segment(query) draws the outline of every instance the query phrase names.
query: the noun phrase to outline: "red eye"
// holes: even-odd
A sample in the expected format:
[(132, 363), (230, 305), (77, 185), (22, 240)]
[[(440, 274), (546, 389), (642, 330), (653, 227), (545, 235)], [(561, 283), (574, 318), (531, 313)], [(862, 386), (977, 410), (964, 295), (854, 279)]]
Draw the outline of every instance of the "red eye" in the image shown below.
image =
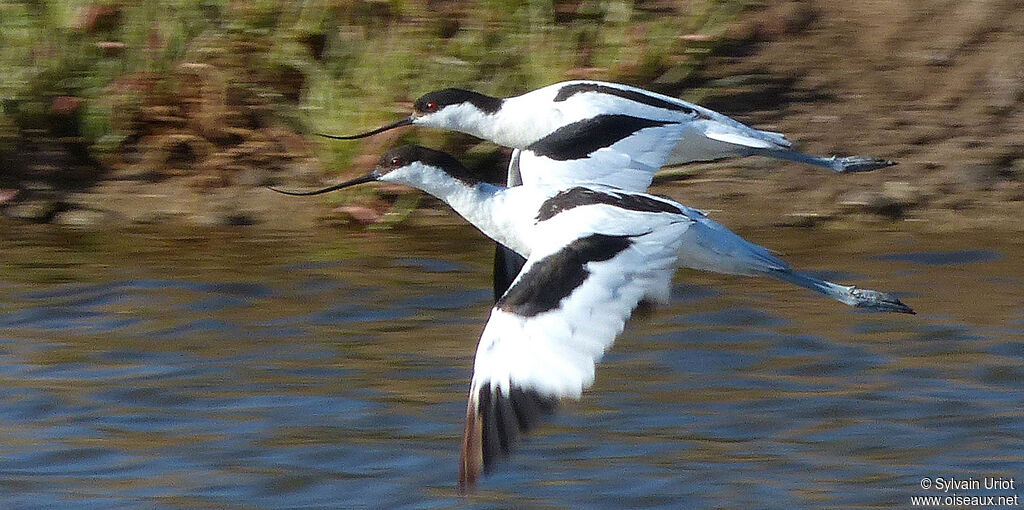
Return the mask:
[(425, 107), (427, 111), (432, 112), (433, 112), (437, 111), (438, 107), (437, 103), (433, 101), (431, 101), (427, 103)]
[(397, 156), (391, 159), (390, 164), (393, 168), (398, 168), (398, 167), (402, 166), (403, 162), (402, 158)]

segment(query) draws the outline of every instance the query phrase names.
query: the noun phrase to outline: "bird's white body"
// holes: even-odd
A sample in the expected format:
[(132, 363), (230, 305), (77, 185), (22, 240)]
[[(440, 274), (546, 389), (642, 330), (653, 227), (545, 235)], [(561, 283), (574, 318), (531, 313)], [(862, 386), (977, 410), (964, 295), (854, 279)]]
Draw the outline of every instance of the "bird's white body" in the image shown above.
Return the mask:
[(661, 167), (740, 156), (759, 155), (820, 166), (838, 172), (865, 171), (892, 165), (891, 161), (863, 157), (823, 158), (796, 152), (783, 134), (755, 129), (719, 113), (679, 99), (619, 84), (591, 81), (569, 81), (548, 86), (519, 96), (501, 99), (461, 89), (443, 89), (417, 98), (410, 117), (362, 134), (333, 138), (354, 139), (411, 124), (459, 131), (514, 149), (508, 169), (507, 188), (482, 182), (449, 155), (415, 146), (389, 150), (373, 173), (305, 195), (324, 192), (376, 179), (410, 185), (440, 198), (483, 233), (525, 259), (524, 263), (500, 248), (496, 257), (496, 301), (478, 344), (469, 396), (460, 467), (459, 487), (472, 486), (480, 473), (510, 449), (520, 432), (525, 432), (561, 398), (576, 398), (593, 383), (595, 364), (611, 345), (640, 301), (666, 302), (675, 268), (684, 267), (730, 274), (771, 276), (815, 291), (852, 306), (881, 311), (914, 313), (893, 295), (831, 283), (794, 270), (763, 247), (750, 243), (695, 209), (644, 193)]
[(771, 276), (818, 292), (852, 306), (881, 311), (914, 313), (892, 295), (835, 284), (795, 271), (763, 247), (750, 243), (699, 211), (661, 197), (600, 184), (499, 186), (484, 182), (449, 155), (415, 146), (391, 150), (371, 174), (307, 194), (315, 194), (375, 180), (411, 185), (440, 198), (483, 233), (525, 258), (525, 265), (494, 305), (478, 346), (470, 391), (460, 473), (460, 486), (471, 485), (480, 472), (509, 449), (519, 433), (528, 430), (540, 415), (550, 411), (559, 398), (576, 398), (593, 383), (595, 365), (620, 332), (640, 301), (666, 302), (674, 272), (680, 266), (723, 273)]
[[(679, 123), (691, 123), (689, 137), (675, 142), (685, 146), (669, 152), (674, 155), (664, 164), (679, 164), (738, 155), (743, 150), (734, 146), (741, 144), (762, 148), (787, 148), (791, 145), (782, 134), (754, 129), (726, 116), (687, 101), (638, 88), (615, 83), (579, 80), (555, 83), (519, 96), (504, 99), (501, 109), (489, 115), (468, 104), (459, 105), (449, 113), (442, 110), (437, 118), (422, 117), (413, 123), (456, 130), (508, 147), (523, 149), (563, 127), (587, 119), (606, 114), (620, 114), (655, 120)], [(589, 85), (630, 92), (662, 102), (667, 105), (676, 105), (687, 110), (674, 110), (637, 101), (598, 90), (575, 93), (561, 100), (555, 100), (559, 93), (567, 87)], [(709, 142), (720, 138), (729, 146)], [(690, 153), (687, 146), (695, 146)]]
[[(842, 158), (809, 156), (791, 149), (791, 144), (783, 134), (752, 128), (729, 117), (692, 103), (668, 96), (621, 84), (593, 81), (570, 81), (551, 85), (517, 96), (500, 100), (500, 107), (484, 110), (469, 102), (447, 105), (436, 112), (413, 116), (413, 124), (460, 131), (516, 150), (509, 168), (509, 184), (542, 185), (602, 184), (634, 191), (645, 191), (658, 168), (666, 166), (741, 156), (760, 155), (821, 166), (839, 172), (868, 170), (891, 165), (890, 161), (859, 157)], [(578, 151), (579, 143), (593, 141), (592, 146)]]
[[(569, 234), (603, 233), (612, 235), (653, 228), (666, 216), (672, 216), (671, 221), (683, 221), (692, 227), (685, 235), (686, 242), (678, 254), (679, 266), (728, 274), (754, 275), (789, 269), (788, 265), (764, 248), (746, 241), (700, 211), (660, 197), (597, 184), (581, 185), (574, 188), (614, 197), (642, 197), (665, 205), (672, 213), (634, 211), (610, 204), (599, 203), (571, 208), (549, 219), (538, 221), (538, 212), (546, 202), (566, 191), (565, 187), (544, 185), (504, 187), (482, 182), (469, 185), (451, 177), (439, 168), (417, 164), (388, 173), (379, 180), (413, 186), (441, 199), (488, 237), (510, 248), (527, 259), (533, 255), (534, 247), (554, 238), (565, 244), (573, 239)], [(649, 297), (658, 297), (656, 291)]]
[[(752, 276), (767, 275), (809, 288), (852, 306), (871, 308), (874, 304), (868, 299), (850, 294), (854, 292), (871, 292), (830, 283), (793, 271), (789, 265), (765, 248), (747, 241), (700, 211), (661, 197), (598, 184), (581, 185), (570, 187), (540, 185), (504, 187), (482, 182), (468, 184), (452, 177), (441, 168), (415, 163), (386, 174), (380, 180), (413, 186), (441, 199), (488, 237), (528, 259), (535, 256), (536, 246), (547, 246), (552, 241), (565, 244), (580, 236), (593, 234), (622, 235), (632, 232), (656, 230), (660, 222), (685, 223), (687, 227), (679, 232), (681, 242), (675, 256), (675, 266), (720, 273)], [(661, 303), (667, 296), (668, 282), (647, 288), (646, 298)], [(637, 210), (621, 204), (642, 199), (647, 210)], [(539, 211), (561, 207), (557, 214), (542, 218)], [(577, 192), (575, 197), (567, 196), (567, 192)], [(552, 206), (560, 198), (564, 204)]]
[(732, 274), (767, 275), (811, 289), (853, 306), (885, 311), (913, 312), (892, 295), (827, 282), (794, 270), (767, 250), (740, 237), (701, 212), (661, 197), (595, 184), (567, 187), (542, 185), (506, 187), (456, 178), (440, 167), (414, 162), (382, 174), (377, 179), (414, 186), (443, 200), (486, 235), (526, 258), (525, 266), (494, 306), (478, 346), (468, 404), (460, 483), (471, 485), (481, 470), (510, 448), (519, 432), (527, 430), (535, 418), (529, 409), (543, 408), (562, 398), (577, 398), (593, 381), (595, 364), (613, 342), (640, 301), (666, 302), (673, 274), (678, 266)]
[(503, 244), (524, 256), (529, 255), (532, 235), (528, 211), (535, 211), (544, 199), (543, 195), (524, 188), (521, 192), (512, 193), (510, 189), (482, 182), (470, 185), (453, 178), (439, 168), (427, 165), (415, 164), (392, 171), (381, 177), (382, 181), (399, 183), (417, 188), (443, 200), (460, 215), (493, 240)]
[(375, 180), (411, 185), (440, 198), (483, 233), (525, 259), (524, 263), (500, 248), (496, 257), (496, 301), (478, 344), (469, 396), (460, 467), (459, 487), (471, 487), (481, 472), (510, 450), (519, 433), (526, 431), (561, 398), (576, 398), (593, 383), (595, 364), (611, 345), (640, 301), (666, 302), (675, 268), (682, 267), (739, 275), (768, 275), (815, 291), (852, 306), (881, 311), (914, 313), (893, 295), (831, 283), (794, 270), (763, 247), (750, 243), (695, 209), (644, 193), (661, 167), (740, 156), (759, 155), (820, 166), (838, 172), (865, 171), (892, 165), (891, 161), (865, 157), (823, 158), (796, 152), (783, 134), (755, 129), (719, 113), (679, 99), (620, 84), (592, 81), (570, 81), (547, 86), (519, 96), (501, 99), (462, 89), (445, 89), (426, 94), (415, 101), (410, 117), (365, 133), (332, 138), (355, 139), (411, 124), (459, 131), (514, 149), (508, 169), (507, 188), (482, 182), (449, 155), (420, 147), (398, 147), (384, 156), (374, 173), (307, 194), (315, 194)]

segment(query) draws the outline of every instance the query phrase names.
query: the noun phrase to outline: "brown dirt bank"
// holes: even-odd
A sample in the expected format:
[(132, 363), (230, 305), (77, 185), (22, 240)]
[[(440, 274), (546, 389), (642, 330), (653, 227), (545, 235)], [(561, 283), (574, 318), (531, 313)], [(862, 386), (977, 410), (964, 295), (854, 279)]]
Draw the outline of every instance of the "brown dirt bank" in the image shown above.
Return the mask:
[[(835, 2), (808, 0), (768, 2), (766, 8), (746, 12), (723, 36), (727, 41), (696, 75), (670, 85), (647, 85), (697, 102), (761, 128), (785, 132), (805, 153), (883, 156), (899, 160), (900, 166), (865, 174), (837, 175), (820, 169), (759, 158), (687, 166), (673, 171), (679, 180), (657, 186), (655, 191), (714, 212), (715, 217), (735, 229), (782, 225), (844, 229), (858, 227), (942, 231), (982, 228), (1018, 231), (1024, 229), (1017, 219), (1024, 206), (1024, 9), (1014, 0), (906, 2), (890, 1)], [(295, 199), (274, 194), (259, 186), (271, 182), (310, 187), (337, 176), (318, 177), (328, 164), (315, 158), (315, 145), (276, 123), (262, 121), (265, 104), (248, 97), (203, 101), (217, 81), (198, 77), (194, 94), (144, 109), (148, 137), (168, 143), (148, 144), (148, 151), (131, 151), (110, 164), (105, 178), (82, 188), (52, 189), (43, 178), (16, 192), (1, 182), (0, 209), (7, 216), (86, 227), (175, 222), (196, 225), (239, 224), (289, 229), (372, 219), (396, 203), (407, 208), (400, 192), (369, 199), (359, 206), (334, 210), (329, 199)], [(353, 163), (365, 167), (393, 138), (366, 139)], [(187, 166), (201, 158), (224, 172), (189, 174)], [(35, 153), (67, 159), (67, 151), (43, 149)], [(437, 215), (437, 201), (426, 200), (425, 217)], [(58, 162), (35, 162), (42, 172), (63, 166)], [(203, 139), (184, 138), (188, 132), (202, 133)], [(493, 154), (493, 149), (482, 145), (477, 152)], [(230, 159), (205, 158), (205, 151)]]
[[(910, 2), (881, 1), (837, 2), (811, 0), (804, 2), (786, 2), (747, 17), (733, 29), (737, 37), (761, 38), (762, 42), (711, 61), (705, 72), (721, 86), (710, 88), (699, 102), (764, 128), (783, 131), (806, 152), (875, 155), (900, 160), (899, 166), (871, 173), (838, 176), (796, 164), (782, 164), (751, 158), (726, 165), (703, 165), (690, 183), (664, 188), (668, 194), (687, 200), (692, 206), (723, 210), (715, 216), (736, 223), (830, 224), (838, 228), (868, 222), (891, 227), (946, 231), (978, 228), (1024, 230), (1019, 218), (1024, 209), (1024, 9), (1019, 2), (997, 0)], [(794, 32), (793, 20), (808, 19), (806, 26)]]

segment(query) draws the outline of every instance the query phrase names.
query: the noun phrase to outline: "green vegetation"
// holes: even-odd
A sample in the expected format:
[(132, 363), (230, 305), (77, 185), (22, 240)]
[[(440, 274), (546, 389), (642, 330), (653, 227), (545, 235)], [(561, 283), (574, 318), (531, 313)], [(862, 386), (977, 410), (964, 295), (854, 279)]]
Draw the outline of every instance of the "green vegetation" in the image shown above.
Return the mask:
[[(136, 134), (144, 105), (173, 104), (192, 93), (186, 79), (202, 65), (212, 66), (201, 94), (227, 94), (226, 104), (258, 106), (274, 120), (301, 132), (311, 129), (345, 132), (391, 119), (395, 104), (429, 90), (456, 84), (500, 95), (520, 92), (570, 77), (594, 77), (670, 88), (686, 79), (708, 48), (708, 43), (680, 38), (687, 33), (713, 36), (748, 4), (745, 0), (707, 0), (694, 2), (624, 1), (581, 1), (473, 2), (320, 0), (307, 2), (202, 0), (168, 0), (148, 2), (29, 0), (0, 3), (0, 66), (0, 95), (5, 100), (1, 125), (9, 139), (11, 129), (51, 131), (54, 115), (75, 114), (78, 131), (95, 155), (121, 150), (123, 141)], [(332, 164), (346, 163), (356, 144), (332, 144), (328, 150)], [(77, 100), (54, 103), (62, 95)]]
[[(558, 0), (521, 2), (426, 0), (312, 0), (300, 2), (261, 0), (169, 0), (130, 2), (123, 0), (0, 0), (0, 100), (0, 188), (31, 188), (19, 198), (42, 198), (43, 205), (17, 215), (44, 222), (64, 206), (58, 189), (89, 187), (112, 176), (155, 183), (171, 178), (198, 191), (296, 180), (321, 167), (342, 172), (352, 164), (364, 164), (397, 140), (379, 137), (349, 144), (311, 138), (312, 132), (350, 133), (393, 120), (409, 111), (409, 101), (427, 91), (456, 85), (503, 97), (571, 78), (607, 79), (676, 94), (695, 80), (695, 73), (733, 19), (749, 6), (751, 0), (635, 1)], [(394, 135), (455, 152), (471, 166), (500, 169), (498, 148), (461, 135), (408, 129)], [(370, 205), (385, 226), (408, 216), (420, 199), (380, 201), (368, 187), (329, 199)]]
[[(330, 25), (326, 33), (336, 34), (329, 41), (323, 64), (304, 67), (313, 69), (306, 103), (308, 123), (324, 131), (345, 133), (395, 119), (395, 102), (410, 100), (427, 91), (456, 85), (500, 96), (519, 93), (571, 77), (596, 78), (647, 85), (664, 77), (663, 87), (671, 88), (686, 80), (708, 50), (709, 42), (686, 42), (680, 35), (706, 32), (711, 40), (746, 4), (744, 0), (706, 1), (680, 9), (659, 4), (645, 9), (646, 2), (509, 2), (443, 3), (432, 13), (423, 2), (381, 4), (377, 20), (372, 16), (355, 18), (356, 25)], [(330, 144), (332, 166), (342, 166), (359, 146), (354, 144)], [(322, 23), (337, 23), (337, 18), (329, 18)]]

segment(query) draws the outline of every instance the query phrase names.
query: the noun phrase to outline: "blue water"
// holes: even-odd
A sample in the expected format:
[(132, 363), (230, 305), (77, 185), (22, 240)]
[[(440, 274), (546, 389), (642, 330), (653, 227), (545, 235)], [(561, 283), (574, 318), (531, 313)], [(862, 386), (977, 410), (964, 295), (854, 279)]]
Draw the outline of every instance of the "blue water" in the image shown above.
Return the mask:
[[(210, 232), (204, 239), (131, 235), (115, 248), (96, 238), (4, 233), (6, 267), (0, 280), (0, 509), (216, 508), (231, 509), (358, 508), (725, 508), (910, 507), (910, 497), (945, 494), (920, 488), (921, 477), (1006, 477), (1024, 484), (1024, 287), (1020, 245), (1003, 242), (965, 251), (943, 238), (919, 238), (889, 253), (885, 238), (872, 248), (844, 251), (849, 236), (812, 246), (783, 234), (773, 242), (794, 265), (865, 287), (898, 292), (919, 316), (867, 314), (775, 281), (680, 272), (671, 305), (635, 320), (598, 367), (596, 384), (535, 432), (470, 497), (458, 498), (454, 486), (472, 356), (489, 308), (490, 248), (461, 227), (441, 236), (428, 232), (337, 235), (334, 239)], [(1022, 490), (962, 490), (961, 495), (1006, 496)]]

